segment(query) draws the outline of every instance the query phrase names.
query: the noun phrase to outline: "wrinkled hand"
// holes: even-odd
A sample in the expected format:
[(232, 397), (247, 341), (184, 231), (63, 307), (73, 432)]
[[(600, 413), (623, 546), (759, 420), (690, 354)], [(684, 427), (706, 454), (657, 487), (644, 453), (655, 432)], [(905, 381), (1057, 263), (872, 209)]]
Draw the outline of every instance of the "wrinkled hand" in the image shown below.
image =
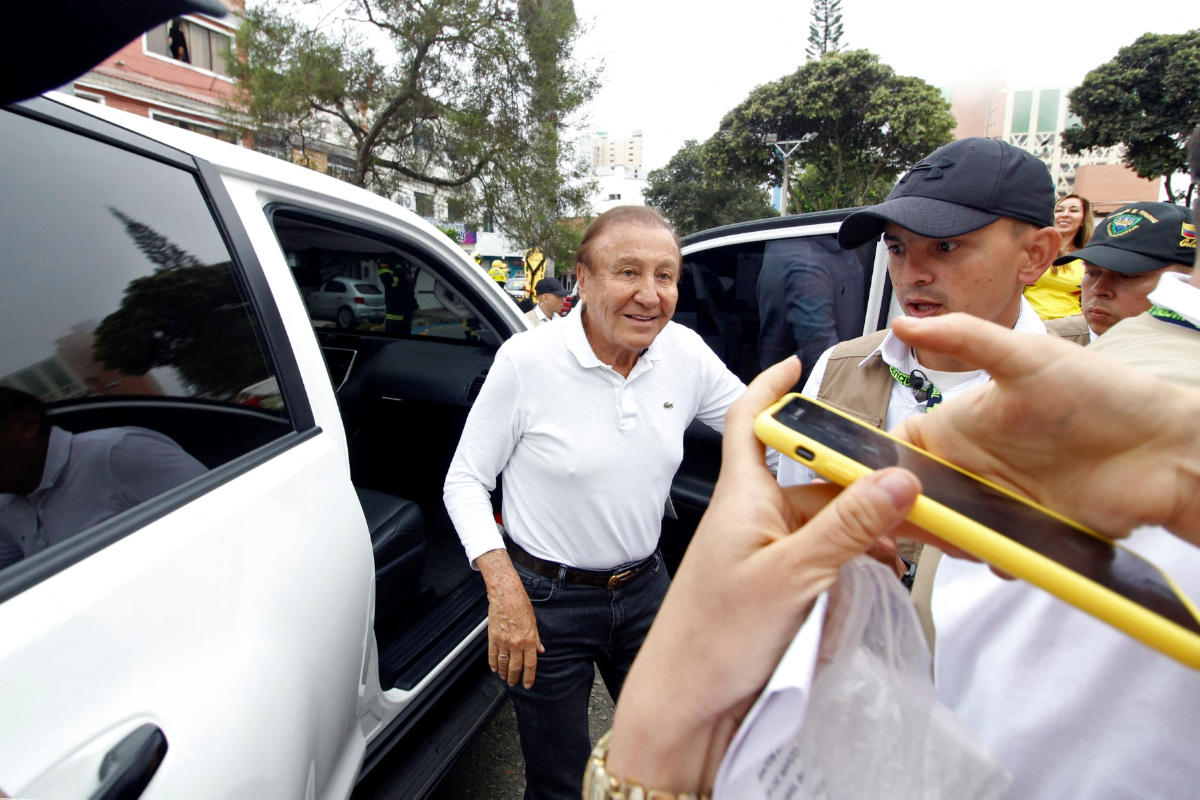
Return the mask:
[(511, 687), (520, 682), (528, 690), (534, 683), (538, 655), (545, 651), (540, 642), (534, 610), (522, 583), (504, 550), (492, 550), (478, 557), (476, 563), (484, 577), (489, 601), (488, 626), (488, 666)]
[(893, 333), (920, 350), (946, 354), (989, 372), (992, 380), (927, 414), (911, 417), (891, 433), (981, 476), (1017, 492), (1109, 536), (1118, 537), (1143, 524), (1158, 524), (1197, 544), (1200, 537), (1200, 393), (1164, 381), (1052, 336), (1021, 334), (961, 313), (924, 319), (900, 318), (893, 322)]
[(808, 614), (814, 599), (834, 582), (842, 565), (872, 546), (878, 537), (895, 530), (911, 507), (920, 488), (915, 477), (899, 469), (884, 470), (860, 479), (844, 491), (831, 484), (781, 488), (765, 465), (764, 450), (752, 431), (755, 416), (796, 383), (801, 370), (794, 357), (762, 373), (727, 413), (721, 472), (710, 504), (626, 682), (618, 704), (608, 764), (613, 773), (658, 789), (680, 792), (708, 790), (731, 737)]

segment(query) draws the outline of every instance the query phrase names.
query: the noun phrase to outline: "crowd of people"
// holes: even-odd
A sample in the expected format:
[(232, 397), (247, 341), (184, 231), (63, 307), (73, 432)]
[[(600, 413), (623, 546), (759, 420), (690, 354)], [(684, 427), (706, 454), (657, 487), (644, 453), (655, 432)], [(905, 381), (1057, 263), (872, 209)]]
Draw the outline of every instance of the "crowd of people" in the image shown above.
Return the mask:
[[(1006, 797), (1185, 797), (1200, 780), (1190, 747), (1200, 706), (1200, 675), (1024, 582), (1003, 579), (973, 560), (944, 556), (938, 541), (902, 521), (921, 489), (916, 477), (900, 469), (881, 470), (840, 491), (756, 442), (753, 418), (799, 381), (802, 365), (793, 357), (765, 370), (747, 389), (691, 331), (670, 321), (678, 295), (679, 244), (667, 223), (649, 208), (617, 208), (598, 218), (587, 231), (577, 258), (582, 310), (509, 340), (499, 352), (446, 480), (445, 500), (472, 564), (483, 573), (490, 597), (488, 662), (510, 685), (526, 762), (527, 798), (577, 797), (586, 768), (588, 797), (697, 797), (709, 794), (733, 735), (821, 593), (834, 583), (843, 564), (867, 551), (883, 559), (899, 531), (917, 540), (899, 549), (917, 563), (913, 597), (933, 651), (937, 697), (973, 730), (1012, 779)], [(1169, 569), (1186, 594), (1200, 598), (1200, 502), (1195, 490), (1200, 396), (1200, 282), (1192, 277), (1196, 238), (1190, 209), (1167, 203), (1130, 204), (1096, 221), (1087, 200), (1074, 194), (1058, 200), (1047, 168), (1031, 154), (994, 139), (961, 139), (911, 167), (884, 203), (854, 212), (842, 223), (837, 242), (847, 251), (883, 237), (894, 294), (903, 312), (888, 330), (831, 346), (808, 371), (803, 392), (1073, 517)], [(724, 433), (724, 459), (712, 502), (673, 581), (668, 581), (656, 543), (685, 428), (695, 418)], [(587, 708), (594, 663), (618, 704), (613, 729), (588, 757)], [(553, 480), (571, 516), (565, 520), (546, 506), (540, 489)], [(494, 521), (488, 493), (504, 478), (503, 525)]]

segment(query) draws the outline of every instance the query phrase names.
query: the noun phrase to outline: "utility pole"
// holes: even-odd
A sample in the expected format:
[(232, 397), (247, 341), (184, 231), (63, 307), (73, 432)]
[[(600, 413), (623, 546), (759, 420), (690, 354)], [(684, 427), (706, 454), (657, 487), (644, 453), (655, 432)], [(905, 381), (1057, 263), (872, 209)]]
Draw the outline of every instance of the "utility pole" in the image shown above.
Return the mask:
[(789, 160), (799, 146), (813, 139), (816, 134), (808, 134), (798, 140), (791, 140), (779, 141), (777, 134), (766, 134), (766, 143), (772, 145), (783, 161), (783, 169), (780, 216), (786, 216), (790, 186)]

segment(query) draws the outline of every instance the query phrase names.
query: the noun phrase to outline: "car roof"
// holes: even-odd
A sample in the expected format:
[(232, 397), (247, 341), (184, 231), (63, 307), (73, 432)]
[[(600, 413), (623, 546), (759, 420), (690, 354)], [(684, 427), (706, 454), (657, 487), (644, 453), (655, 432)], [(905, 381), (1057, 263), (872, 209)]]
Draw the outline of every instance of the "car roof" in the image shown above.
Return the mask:
[(710, 240), (748, 233), (777, 230), (783, 228), (800, 227), (841, 221), (859, 208), (852, 206), (851, 208), (822, 211), (776, 217), (731, 224), (705, 230), (682, 237), (683, 246), (687, 246)]

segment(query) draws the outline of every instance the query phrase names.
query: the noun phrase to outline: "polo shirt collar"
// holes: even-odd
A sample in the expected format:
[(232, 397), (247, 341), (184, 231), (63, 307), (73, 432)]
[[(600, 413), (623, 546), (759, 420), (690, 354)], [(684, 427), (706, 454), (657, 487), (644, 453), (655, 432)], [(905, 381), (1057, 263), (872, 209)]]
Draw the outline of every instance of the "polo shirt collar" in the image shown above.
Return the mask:
[(68, 463), (73, 436), (74, 435), (56, 426), (51, 428), (45, 465), (41, 482), (35, 492), (44, 491), (54, 486)]
[[(587, 338), (583, 325), (583, 317), (586, 312), (586, 304), (580, 307), (578, 313), (572, 312), (564, 319), (565, 329), (564, 335), (566, 347), (584, 368), (607, 367), (595, 354)], [(667, 332), (672, 323), (668, 323), (655, 339), (653, 343), (640, 354), (638, 361), (629, 377), (632, 378), (637, 373), (649, 366), (648, 362), (661, 360), (663, 348), (660, 342)], [(646, 366), (639, 366), (646, 362)]]
[[(862, 366), (877, 353), (885, 363), (898, 369), (907, 371), (907, 361), (909, 346), (897, 337), (890, 330), (878, 347), (857, 365)], [(1045, 325), (1028, 301), (1022, 296), (1017, 320), (1013, 327), (1013, 331), (1019, 333), (1029, 333), (1046, 334)]]

